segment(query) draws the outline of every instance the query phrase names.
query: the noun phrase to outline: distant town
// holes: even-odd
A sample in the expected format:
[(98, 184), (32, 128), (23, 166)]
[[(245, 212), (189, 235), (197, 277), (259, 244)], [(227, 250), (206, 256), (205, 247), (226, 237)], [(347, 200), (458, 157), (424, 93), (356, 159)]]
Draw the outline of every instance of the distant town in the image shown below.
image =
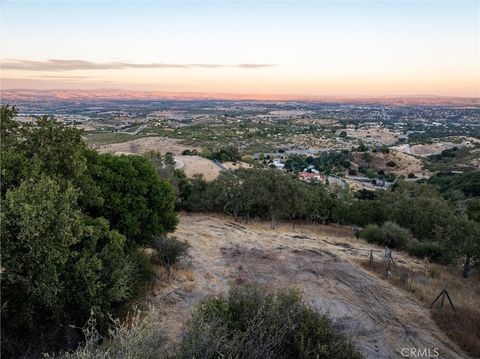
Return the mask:
[[(212, 179), (229, 166), (264, 166), (297, 173), (300, 180), (317, 181), (355, 189), (385, 189), (399, 177), (411, 180), (430, 177), (435, 171), (450, 171), (461, 172), (480, 167), (480, 108), (477, 100), (428, 99), (427, 104), (420, 104), (421, 99), (381, 99), (314, 101), (279, 101), (188, 99), (138, 99), (92, 98), (82, 97), (64, 100), (55, 93), (45, 92), (41, 101), (30, 94), (12, 90), (4, 93), (4, 98), (14, 100), (20, 111), (15, 120), (22, 122), (34, 122), (40, 116), (52, 116), (61, 122), (84, 130), (84, 138), (93, 147), (101, 151), (119, 154), (144, 152), (150, 150), (173, 153), (178, 167), (185, 169), (187, 175), (201, 174), (207, 179)], [(213, 152), (233, 148), (233, 153), (217, 158), (210, 164)]]

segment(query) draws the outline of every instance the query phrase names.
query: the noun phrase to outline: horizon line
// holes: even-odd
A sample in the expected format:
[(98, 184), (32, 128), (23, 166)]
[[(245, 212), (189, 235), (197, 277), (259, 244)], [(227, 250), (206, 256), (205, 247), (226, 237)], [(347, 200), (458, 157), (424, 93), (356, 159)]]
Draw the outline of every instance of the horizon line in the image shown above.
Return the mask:
[(228, 92), (206, 91), (176, 91), (154, 90), (144, 90), (126, 89), (110, 87), (100, 88), (58, 88), (44, 89), (24, 87), (20, 87), (2, 88), (0, 85), (0, 94), (6, 91), (20, 91), (51, 92), (95, 92), (99, 93), (107, 91), (111, 91), (127, 93), (131, 93), (156, 95), (184, 95), (223, 96), (227, 97), (238, 96), (240, 99), (243, 95), (250, 98), (255, 97), (263, 98), (268, 97), (274, 98), (311, 99), (331, 98), (340, 99), (365, 99), (418, 98), (431, 98), (454, 99), (475, 99), (480, 100), (480, 96), (459, 96), (451, 95), (427, 94), (396, 94), (374, 95), (361, 94), (357, 95), (347, 95), (333, 94), (323, 95), (290, 93), (292, 94), (285, 94), (245, 92)]

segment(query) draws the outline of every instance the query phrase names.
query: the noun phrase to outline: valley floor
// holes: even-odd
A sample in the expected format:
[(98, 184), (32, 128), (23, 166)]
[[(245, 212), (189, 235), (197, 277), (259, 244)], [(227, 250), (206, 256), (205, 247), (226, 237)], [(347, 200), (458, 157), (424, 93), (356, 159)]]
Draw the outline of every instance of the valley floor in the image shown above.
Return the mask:
[[(175, 236), (181, 240), (187, 240), (191, 247), (185, 268), (177, 268), (169, 274), (159, 271), (158, 283), (147, 303), (155, 308), (164, 328), (168, 328), (167, 340), (170, 345), (177, 340), (194, 306), (206, 296), (227, 291), (232, 284), (259, 283), (272, 288), (291, 286), (300, 289), (306, 302), (314, 308), (330, 317), (343, 333), (347, 334), (367, 358), (400, 358), (402, 348), (430, 348), (431, 354), (437, 347), (441, 358), (462, 358), (467, 356), (443, 334), (431, 318), (427, 308), (407, 292), (392, 286), (386, 281), (361, 267), (359, 261), (367, 258), (372, 248), (377, 262), (383, 257), (383, 251), (351, 236), (349, 229), (315, 225), (301, 225), (283, 224), (276, 230), (271, 230), (268, 223), (258, 222), (247, 224), (222, 216), (195, 214), (182, 214)], [(414, 268), (421, 268), (423, 263), (395, 253), (396, 261)]]

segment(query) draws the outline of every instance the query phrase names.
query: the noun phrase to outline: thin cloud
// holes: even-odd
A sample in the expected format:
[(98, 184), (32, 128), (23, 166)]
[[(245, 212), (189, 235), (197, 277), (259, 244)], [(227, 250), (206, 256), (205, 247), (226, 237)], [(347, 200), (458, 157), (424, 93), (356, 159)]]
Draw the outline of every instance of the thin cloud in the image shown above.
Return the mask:
[(269, 67), (273, 67), (277, 65), (271, 64), (237, 64), (236, 67), (248, 69), (264, 68)]
[(89, 76), (76, 76), (78, 75), (72, 76), (53, 75), (37, 75), (39, 76), (34, 76), (31, 78), (48, 79), (54, 79), (58, 80), (65, 79), (70, 80), (74, 79), (75, 80), (79, 79), (81, 80), (86, 79), (90, 79), (93, 77)]
[(136, 68), (146, 69), (151, 68), (163, 69), (176, 68), (184, 69), (197, 68), (231, 68), (254, 69), (272, 67), (277, 65), (271, 64), (235, 64), (231, 65), (225, 64), (188, 64), (166, 63), (135, 63), (119, 61), (105, 62), (96, 62), (81, 60), (73, 60), (51, 59), (43, 61), (22, 60), (14, 59), (5, 61), (0, 65), (4, 69), (15, 70), (38, 71), (47, 71), (51, 72), (81, 70), (110, 70)]

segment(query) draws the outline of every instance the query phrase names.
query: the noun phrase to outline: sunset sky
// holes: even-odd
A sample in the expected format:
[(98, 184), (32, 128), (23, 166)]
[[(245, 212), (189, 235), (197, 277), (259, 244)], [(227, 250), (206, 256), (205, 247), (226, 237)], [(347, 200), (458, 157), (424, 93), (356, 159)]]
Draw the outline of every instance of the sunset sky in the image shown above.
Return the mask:
[(311, 1), (307, 2), (289, 1), (190, 1), (178, 2), (156, 1), (135, 2), (107, 0), (75, 2), (66, 0), (53, 2), (35, 1), (1, 1), (1, 67), (2, 88), (77, 89), (116, 88), (120, 89), (189, 92), (288, 94), (311, 96), (439, 95), (480, 97), (480, 1)]

